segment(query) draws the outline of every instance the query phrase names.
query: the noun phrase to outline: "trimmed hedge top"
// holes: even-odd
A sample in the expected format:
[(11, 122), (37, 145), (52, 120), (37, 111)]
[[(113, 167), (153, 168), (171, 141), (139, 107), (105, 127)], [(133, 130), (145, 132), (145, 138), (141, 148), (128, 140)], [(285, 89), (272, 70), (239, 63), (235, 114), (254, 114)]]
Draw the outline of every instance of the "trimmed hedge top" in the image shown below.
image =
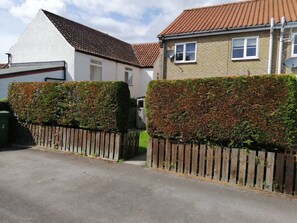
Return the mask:
[(297, 106), (296, 93), (297, 89), (296, 78), (294, 75), (265, 75), (261, 76), (227, 77), (185, 80), (165, 81), (153, 81), (149, 84), (146, 97), (146, 108), (148, 132), (151, 136), (186, 141), (207, 141), (223, 143), (239, 147), (258, 146), (285, 148), (292, 148), (296, 143), (296, 117)]
[(33, 123), (44, 124), (68, 126), (107, 131), (123, 132), (127, 132), (130, 94), (128, 86), (125, 82), (43, 82), (39, 83), (33, 82), (28, 83), (12, 83), (9, 88), (8, 98), (12, 108), (20, 121)]

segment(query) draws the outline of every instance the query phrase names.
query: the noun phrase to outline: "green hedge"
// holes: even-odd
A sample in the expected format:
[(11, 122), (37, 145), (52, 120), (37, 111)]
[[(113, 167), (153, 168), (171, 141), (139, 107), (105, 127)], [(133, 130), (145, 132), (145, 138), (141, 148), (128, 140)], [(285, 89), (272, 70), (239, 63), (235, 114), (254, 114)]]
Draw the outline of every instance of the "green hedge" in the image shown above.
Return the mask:
[(49, 82), (35, 83), (12, 83), (9, 88), (8, 98), (12, 108), (20, 121), (32, 123), (56, 125), (68, 126), (107, 131), (123, 132), (127, 132), (130, 92), (127, 84), (123, 82)]
[(232, 145), (237, 147), (260, 146), (267, 148), (291, 148), (295, 146), (296, 142), (296, 116), (297, 104), (296, 95), (297, 87), (295, 75), (265, 75), (261, 76), (230, 77), (167, 81), (153, 81), (149, 84), (146, 97), (146, 108), (148, 133), (152, 136), (179, 140), (182, 141), (206, 141)]
[(0, 111), (10, 111), (10, 107), (9, 104), (8, 99), (4, 98), (0, 98)]

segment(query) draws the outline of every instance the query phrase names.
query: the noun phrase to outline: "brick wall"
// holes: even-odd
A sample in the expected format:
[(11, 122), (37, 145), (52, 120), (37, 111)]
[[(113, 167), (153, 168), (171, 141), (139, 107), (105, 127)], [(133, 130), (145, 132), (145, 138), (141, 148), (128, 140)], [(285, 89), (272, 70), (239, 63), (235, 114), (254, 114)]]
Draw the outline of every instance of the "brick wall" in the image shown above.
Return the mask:
[[(175, 64), (173, 59), (166, 59), (167, 79), (182, 79), (200, 77), (230, 76), (239, 75), (252, 75), (267, 74), (268, 65), (269, 43), (269, 39), (270, 35), (269, 31), (263, 31), (259, 32), (242, 33), (223, 35), (202, 37), (176, 40), (168, 40), (166, 50), (174, 50), (175, 43), (189, 42), (193, 41), (197, 41), (197, 58), (196, 63), (179, 64)], [(246, 60), (232, 61), (231, 59), (232, 43), (232, 38), (243, 37), (248, 37), (251, 36), (259, 36), (259, 47), (258, 51), (259, 59), (253, 60)], [(273, 62), (272, 73), (277, 73), (279, 30), (275, 30), (274, 35)], [(284, 45), (283, 62), (286, 58), (291, 57), (291, 43), (287, 41)], [(282, 73), (292, 73), (292, 71), (283, 66)], [(287, 30), (285, 36), (286, 37), (290, 36), (289, 30)]]

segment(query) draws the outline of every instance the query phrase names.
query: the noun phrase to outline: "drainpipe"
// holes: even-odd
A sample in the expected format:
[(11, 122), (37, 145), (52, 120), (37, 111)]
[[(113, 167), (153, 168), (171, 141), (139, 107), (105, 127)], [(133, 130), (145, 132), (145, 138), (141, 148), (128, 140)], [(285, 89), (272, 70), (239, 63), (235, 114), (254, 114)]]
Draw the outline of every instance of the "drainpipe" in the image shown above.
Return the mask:
[(45, 77), (44, 81), (47, 82), (48, 80), (59, 81), (66, 81), (66, 62), (64, 61), (63, 73), (63, 77), (61, 78), (57, 78)]
[(160, 47), (163, 48), (162, 63), (161, 61), (162, 65), (162, 79), (165, 80), (167, 79), (167, 56), (166, 58), (167, 45), (165, 41), (164, 42), (164, 37), (161, 37), (159, 40)]
[(271, 20), (270, 33), (269, 50), (268, 66), (268, 74), (271, 74), (272, 72), (272, 60), (273, 56), (272, 58), (273, 54), (273, 41), (274, 25), (274, 19), (272, 16)]
[(281, 19), (281, 24), (280, 35), (279, 48), (279, 52), (278, 57), (279, 55), (278, 62), (278, 74), (281, 74), (282, 64), (282, 54), (283, 50), (284, 34), (285, 19), (284, 15)]

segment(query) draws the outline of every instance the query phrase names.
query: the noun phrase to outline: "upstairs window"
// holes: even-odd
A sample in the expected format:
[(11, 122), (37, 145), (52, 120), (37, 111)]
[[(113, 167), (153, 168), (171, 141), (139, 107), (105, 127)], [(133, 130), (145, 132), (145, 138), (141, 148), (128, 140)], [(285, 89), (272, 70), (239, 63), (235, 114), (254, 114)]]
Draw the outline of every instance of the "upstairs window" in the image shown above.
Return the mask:
[(254, 59), (258, 59), (258, 37), (247, 37), (245, 38), (236, 38), (232, 39), (232, 60)]
[(125, 82), (130, 86), (134, 85), (133, 84), (133, 70), (130, 68), (125, 68)]
[(297, 33), (295, 33), (294, 35), (293, 33), (292, 46), (292, 56), (297, 56)]
[(90, 62), (90, 80), (93, 81), (102, 81), (102, 62), (91, 59)]
[(175, 62), (178, 63), (196, 62), (196, 42), (190, 42), (188, 43), (179, 43), (175, 44)]

